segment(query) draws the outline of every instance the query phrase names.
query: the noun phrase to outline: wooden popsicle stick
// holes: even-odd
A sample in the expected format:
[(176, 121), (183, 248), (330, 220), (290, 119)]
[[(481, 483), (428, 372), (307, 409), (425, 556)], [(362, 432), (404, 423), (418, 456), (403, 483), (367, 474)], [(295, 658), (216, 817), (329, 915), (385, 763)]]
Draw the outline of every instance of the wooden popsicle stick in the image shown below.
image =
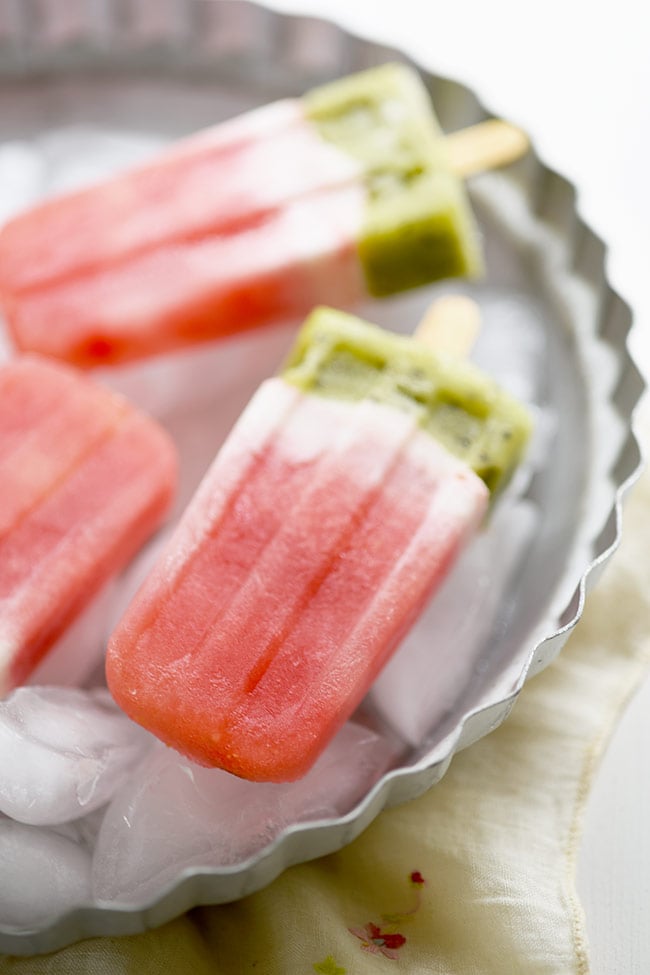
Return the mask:
[(491, 119), (450, 134), (444, 138), (451, 166), (455, 174), (462, 178), (507, 165), (521, 158), (530, 149), (530, 143), (527, 135), (523, 130), (512, 124), (500, 119)]
[(481, 322), (481, 313), (478, 304), (470, 298), (462, 295), (445, 295), (434, 301), (428, 308), (413, 333), (413, 337), (433, 351), (458, 358), (464, 358), (468, 356), (479, 333)]

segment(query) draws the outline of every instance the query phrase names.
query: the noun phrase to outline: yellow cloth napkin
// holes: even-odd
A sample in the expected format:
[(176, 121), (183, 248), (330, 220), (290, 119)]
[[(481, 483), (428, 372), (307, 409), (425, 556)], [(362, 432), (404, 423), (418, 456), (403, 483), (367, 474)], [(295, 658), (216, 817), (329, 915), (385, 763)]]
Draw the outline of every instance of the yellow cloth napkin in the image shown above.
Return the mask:
[(650, 636), (646, 624), (650, 594), (650, 473), (646, 473), (634, 490), (625, 509), (624, 543), (588, 601), (585, 615), (556, 662), (526, 686), (510, 718), (496, 731), (455, 758), (442, 782), (418, 800), (383, 813), (357, 841), (339, 853), (288, 870), (268, 888), (235, 904), (195, 910), (157, 930), (140, 936), (89, 940), (45, 957), (0, 959), (0, 973), (109, 975), (190, 972), (194, 975), (257, 973), (269, 975), (362, 975), (394, 971), (439, 975), (585, 975), (589, 969), (583, 914), (575, 892), (574, 877), (582, 814), (597, 761), (630, 693), (636, 688), (650, 658)]

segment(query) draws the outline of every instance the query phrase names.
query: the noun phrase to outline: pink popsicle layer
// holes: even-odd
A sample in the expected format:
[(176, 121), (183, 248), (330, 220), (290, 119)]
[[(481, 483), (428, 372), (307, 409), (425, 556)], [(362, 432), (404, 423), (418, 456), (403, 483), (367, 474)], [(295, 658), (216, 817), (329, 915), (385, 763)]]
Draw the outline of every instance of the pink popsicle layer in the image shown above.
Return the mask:
[(325, 141), (305, 118), (300, 102), (287, 99), (191, 137), (147, 165), (97, 186), (44, 203), (10, 222), (0, 233), (0, 297), (15, 344), (23, 350), (34, 349), (83, 367), (115, 363), (216, 338), (268, 322), (298, 317), (323, 300), (342, 307), (359, 301), (366, 292), (355, 244), (363, 220), (365, 193), (356, 161)]
[(111, 692), (126, 712), (162, 739), (199, 763), (219, 766), (248, 779), (281, 781), (303, 775), (364, 695), (370, 683), (421, 610), (485, 511), (488, 491), (478, 477), (419, 428), (410, 414), (369, 400), (353, 403), (303, 393), (278, 378), (262, 385), (207, 474), (167, 550), (127, 612), (110, 641), (107, 672)]
[(176, 475), (175, 449), (164, 432), (151, 420), (133, 409), (126, 401), (68, 368), (28, 355), (0, 369), (0, 695), (21, 683), (105, 581), (118, 572), (161, 522), (173, 494)]
[(294, 202), (268, 215), (259, 224), (239, 229), (237, 233), (209, 234), (195, 240), (178, 239), (78, 278), (63, 280), (9, 299), (6, 307), (22, 346), (84, 366), (119, 362), (150, 354), (153, 348), (160, 354), (183, 346), (236, 333), (254, 323), (296, 318), (323, 299), (344, 307), (359, 301), (363, 286), (353, 241), (359, 197), (355, 188), (346, 187)]

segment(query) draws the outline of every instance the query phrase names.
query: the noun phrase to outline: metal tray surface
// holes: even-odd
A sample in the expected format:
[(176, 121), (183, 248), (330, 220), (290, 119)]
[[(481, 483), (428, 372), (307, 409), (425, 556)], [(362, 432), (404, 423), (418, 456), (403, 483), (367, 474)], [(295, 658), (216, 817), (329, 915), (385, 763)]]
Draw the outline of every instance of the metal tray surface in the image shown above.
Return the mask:
[[(604, 243), (581, 221), (572, 184), (545, 166), (534, 151), (507, 171), (476, 177), (469, 188), (486, 243), (488, 274), (478, 284), (454, 283), (369, 305), (362, 312), (386, 325), (409, 328), (436, 291), (462, 289), (478, 298), (489, 324), (509, 300), (544, 341), (543, 398), (558, 420), (543, 467), (537, 470), (527, 491), (540, 511), (540, 522), (518, 580), (501, 609), (484, 655), (455, 704), (420, 745), (404, 752), (399, 765), (384, 775), (350, 812), (339, 819), (292, 826), (259, 854), (233, 867), (187, 870), (151, 902), (125, 908), (87, 904), (35, 931), (0, 930), (0, 950), (14, 954), (43, 953), (88, 936), (129, 934), (155, 927), (192, 907), (238, 899), (266, 885), (288, 866), (338, 850), (359, 835), (383, 808), (420, 796), (443, 776), (454, 754), (498, 726), (507, 716), (525, 681), (553, 660), (580, 617), (586, 596), (620, 541), (622, 498), (638, 472), (641, 460), (632, 417), (644, 385), (626, 345), (633, 318), (629, 307), (607, 282)], [(292, 94), (335, 76), (390, 60), (408, 60), (402, 53), (350, 35), (329, 22), (277, 14), (247, 2), (207, 3), (195, 0), (170, 3), (49, 0), (39, 5), (0, 2), (0, 142), (39, 139), (44, 133), (84, 126), (108, 135), (143, 136), (143, 155), (150, 147), (261, 103)], [(450, 131), (490, 115), (477, 96), (460, 84), (422, 71), (444, 128)], [(233, 417), (263, 373), (247, 376), (234, 396), (228, 420)]]

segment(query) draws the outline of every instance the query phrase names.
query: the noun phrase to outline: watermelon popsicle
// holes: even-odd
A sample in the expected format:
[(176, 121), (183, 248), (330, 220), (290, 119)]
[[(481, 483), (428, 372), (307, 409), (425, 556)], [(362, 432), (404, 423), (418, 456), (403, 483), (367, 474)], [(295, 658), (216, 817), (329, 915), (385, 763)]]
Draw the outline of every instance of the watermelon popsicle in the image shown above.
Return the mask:
[(280, 101), (185, 139), (149, 164), (90, 188), (48, 201), (9, 222), (0, 233), (0, 304), (17, 348), (49, 355), (83, 367), (109, 365), (167, 352), (281, 320), (300, 319), (321, 302), (350, 307), (370, 295), (384, 295), (450, 276), (473, 275), (481, 270), (480, 243), (463, 184), (451, 169), (447, 149), (426, 91), (415, 72), (401, 65), (387, 65), (314, 89), (302, 98)]
[(136, 410), (126, 401), (66, 366), (34, 356), (22, 356), (0, 368), (0, 697), (23, 682), (105, 583), (120, 570), (161, 522), (174, 491), (176, 470), (175, 448), (160, 426)]
[(131, 718), (200, 764), (219, 766), (247, 779), (278, 781), (300, 778), (359, 703), (373, 679), (407, 631), (482, 518), (491, 498), (503, 489), (521, 457), (530, 427), (526, 411), (471, 365), (439, 357), (417, 341), (388, 333), (343, 312), (319, 308), (307, 319), (283, 374), (262, 384), (214, 461), (163, 555), (109, 639), (106, 676), (115, 699)]

